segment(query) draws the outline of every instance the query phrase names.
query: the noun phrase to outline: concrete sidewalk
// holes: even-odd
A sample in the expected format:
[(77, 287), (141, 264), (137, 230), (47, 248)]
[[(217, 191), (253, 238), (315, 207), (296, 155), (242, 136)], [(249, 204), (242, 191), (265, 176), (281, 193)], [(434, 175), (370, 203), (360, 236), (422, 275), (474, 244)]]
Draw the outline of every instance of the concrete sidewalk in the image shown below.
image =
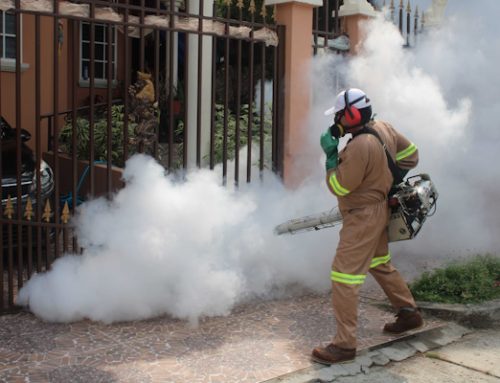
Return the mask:
[(418, 334), (403, 340), (399, 340), (390, 345), (364, 351), (360, 353), (354, 362), (328, 367), (319, 365), (284, 376), (270, 380), (266, 383), (311, 383), (315, 382), (368, 383), (380, 382), (387, 383), (411, 383), (454, 382), (458, 383), (473, 382), (500, 382), (500, 327), (485, 329), (470, 329), (454, 323), (450, 323), (445, 327)]

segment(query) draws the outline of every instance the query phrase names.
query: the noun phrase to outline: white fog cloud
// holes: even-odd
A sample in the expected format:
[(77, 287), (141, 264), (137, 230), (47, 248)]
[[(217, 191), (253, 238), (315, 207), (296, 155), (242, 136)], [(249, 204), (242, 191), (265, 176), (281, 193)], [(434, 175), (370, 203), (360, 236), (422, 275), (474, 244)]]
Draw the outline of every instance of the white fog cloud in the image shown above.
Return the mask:
[(343, 87), (360, 87), (368, 93), (378, 118), (389, 121), (418, 145), (422, 161), (415, 172), (429, 172), (440, 192), (437, 214), (428, 220), (417, 240), (391, 245), (396, 264), (404, 268), (417, 268), (426, 260), (444, 260), (454, 256), (465, 256), (477, 251), (499, 251), (500, 240), (497, 234), (500, 223), (498, 201), (500, 173), (496, 160), (500, 134), (497, 119), (500, 104), (498, 92), (500, 45), (492, 19), (500, 13), (500, 2), (485, 1), (480, 13), (472, 2), (455, 7), (442, 29), (420, 36), (417, 49), (402, 49), (402, 40), (396, 28), (380, 19), (367, 25), (368, 38), (361, 55), (349, 60), (336, 56), (314, 58), (312, 72), (314, 101), (310, 121), (305, 127), (311, 146), (317, 145), (318, 155), (311, 167), (318, 169), (299, 190), (287, 190), (268, 172), (263, 181), (241, 186), (238, 190), (220, 185), (220, 174), (203, 170), (190, 172), (184, 182), (165, 175), (161, 167), (151, 158), (137, 156), (128, 161), (125, 172), (127, 186), (110, 201), (99, 199), (83, 204), (75, 222), (84, 251), (82, 255), (67, 255), (56, 261), (51, 271), (34, 276), (20, 292), (18, 303), (26, 305), (37, 315), (49, 321), (71, 321), (87, 318), (106, 322), (140, 319), (165, 314), (195, 322), (204, 316), (228, 314), (235, 305), (253, 299), (269, 298), (290, 291), (292, 287), (323, 291), (329, 288), (329, 270), (338, 239), (338, 229), (331, 229), (291, 236), (274, 236), (272, 228), (286, 219), (328, 210), (337, 203), (324, 186), (324, 171), (318, 142), (320, 134), (330, 122), (323, 114)]

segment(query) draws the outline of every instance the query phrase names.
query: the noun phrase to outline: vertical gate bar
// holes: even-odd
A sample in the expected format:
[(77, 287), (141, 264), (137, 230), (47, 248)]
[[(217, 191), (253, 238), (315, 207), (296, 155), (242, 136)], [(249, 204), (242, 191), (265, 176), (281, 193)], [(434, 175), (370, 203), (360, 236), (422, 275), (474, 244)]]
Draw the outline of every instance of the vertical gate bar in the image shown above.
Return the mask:
[(410, 42), (411, 24), (411, 10), (409, 0), (408, 2), (408, 6), (406, 11), (407, 15), (406, 20), (406, 36), (407, 46), (410, 47)]
[(50, 270), (51, 264), (53, 260), (51, 254), (50, 233), (50, 229), (51, 229), (50, 225), (46, 224), (48, 225), (44, 225), (45, 243), (46, 249), (45, 266), (46, 270)]
[[(71, 210), (73, 215), (75, 214), (78, 201), (78, 192), (77, 188), (78, 182), (78, 171), (77, 148), (77, 115), (76, 94), (78, 87), (78, 80), (80, 76), (78, 61), (79, 60), (78, 53), (79, 37), (78, 30), (79, 22), (76, 20), (72, 20), (73, 43), (72, 46), (72, 64), (71, 90), (72, 93), (71, 98), (71, 109), (72, 131), (71, 154), (72, 152), (72, 181), (71, 185), (72, 197)], [(77, 248), (76, 236), (73, 236), (73, 251)]]
[(414, 43), (416, 46), (417, 42), (418, 28), (419, 14), (419, 10), (417, 5), (415, 9), (414, 20), (414, 32), (413, 30), (414, 38)]
[(178, 102), (182, 101), (184, 105), (182, 105), (184, 126), (183, 127), (183, 141), (182, 145), (183, 161), (183, 169), (186, 170), (188, 163), (188, 150), (189, 140), (188, 138), (189, 116), (187, 113), (187, 105), (189, 98), (189, 78), (188, 74), (189, 52), (189, 42), (188, 33), (184, 31), (184, 40), (185, 44), (184, 55), (184, 75), (183, 88), (184, 95), (183, 100), (179, 98)]
[[(158, 116), (157, 114), (158, 122), (154, 127), (155, 131), (154, 133), (155, 141), (154, 139), (153, 154), (154, 158), (158, 159), (158, 153), (159, 131), (159, 113), (160, 107), (159, 103), (160, 89), (159, 69), (160, 63), (160, 30), (155, 28), (154, 33), (155, 36), (154, 41), (155, 41), (154, 48), (154, 86), (155, 92), (154, 99), (157, 104)], [(160, 0), (156, 0), (156, 15), (160, 16)]]
[[(33, 273), (33, 230), (35, 226), (27, 225), (28, 242), (27, 249), (27, 279), (29, 279)], [(39, 151), (35, 151), (36, 159), (35, 163), (37, 163), (39, 158), (41, 157), (41, 153)], [(30, 212), (26, 217), (29, 222), (33, 217)], [(32, 202), (30, 194), (28, 196), (27, 204)], [(35, 167), (35, 178), (39, 171)], [(39, 182), (35, 184), (40, 185)], [(36, 188), (39, 189), (39, 187)], [(3, 257), (2, 260), (3, 263)]]
[[(238, 39), (237, 44), (237, 78), (236, 101), (236, 105), (235, 146), (235, 166), (234, 181), (235, 185), (239, 185), (239, 169), (240, 133), (240, 123), (241, 93), (242, 71), (242, 43), (241, 39)], [(240, 6), (239, 11), (239, 21), (241, 25), (242, 19), (242, 9)], [(248, 151), (252, 149), (248, 147)]]
[(276, 109), (275, 113), (276, 119), (276, 133), (275, 131), (276, 140), (275, 172), (282, 177), (283, 175), (284, 147), (284, 121), (283, 117), (284, 103), (284, 93), (283, 86), (284, 78), (285, 48), (286, 40), (285, 42), (286, 34), (285, 26), (277, 26), (278, 39), (279, 44), (277, 48), (277, 60), (276, 65), (277, 69), (275, 95), (276, 93)]
[(317, 53), (318, 40), (319, 16), (319, 11), (317, 7), (315, 7), (313, 13), (313, 25), (314, 23), (313, 30), (313, 40), (314, 38), (313, 51), (314, 55), (318, 54)]
[[(40, 15), (35, 15), (35, 113), (36, 117), (35, 121), (36, 127), (36, 136), (35, 138), (36, 152), (41, 154), (41, 108), (40, 104), (41, 100), (41, 47)], [(41, 192), (40, 188), (37, 188), (36, 193), (36, 212), (35, 217), (37, 224), (36, 228), (37, 236), (37, 272), (41, 272), (42, 268), (42, 229), (40, 224), (41, 220)], [(36, 169), (36, 177), (37, 185), (41, 184), (40, 164), (41, 156), (37, 154)]]
[[(0, 202), (0, 219), (1, 223), (0, 228), (0, 244), (1, 242), (0, 250), (0, 260), (1, 258), (0, 267), (0, 311), (2, 311), (6, 308), (4, 298), (5, 293), (4, 276), (4, 254), (5, 256), (4, 248), (4, 244), (6, 240), (4, 237), (4, 232), (5, 224), (3, 221), (4, 215), (3, 206)], [(0, 115), (2, 115), (2, 98), (1, 94), (2, 86), (2, 71), (0, 71)], [(0, 145), (0, 179), (3, 178), (2, 169), (2, 145)], [(2, 183), (0, 181), (0, 195), (3, 195), (2, 187)]]
[(169, 73), (168, 78), (168, 87), (165, 88), (168, 93), (168, 108), (169, 112), (168, 137), (168, 169), (172, 170), (173, 166), (174, 134), (174, 128), (173, 103), (174, 83), (173, 79), (174, 73), (174, 23), (175, 21), (174, 16), (175, 4), (174, 0), (170, 0), (169, 13), (169, 39), (168, 60), (169, 64), (168, 69)]
[[(15, 64), (16, 74), (15, 78), (16, 86), (15, 98), (16, 110), (16, 171), (17, 185), (21, 185), (22, 161), (21, 150), (21, 118), (22, 114), (21, 107), (22, 105), (21, 92), (21, 16), (20, 1), (16, 0), (16, 12), (15, 16), (16, 24), (16, 66)], [(24, 267), (23, 262), (22, 237), (23, 226), (22, 221), (22, 188), (17, 186), (17, 199), (16, 203), (17, 211), (17, 283), (19, 290), (22, 286), (23, 282), (23, 271)]]
[(94, 161), (95, 154), (94, 119), (94, 90), (95, 83), (94, 79), (95, 73), (95, 22), (94, 24), (95, 16), (95, 3), (93, 0), (90, 4), (90, 37), (89, 50), (90, 52), (89, 63), (89, 133), (89, 192), (90, 196), (94, 196), (95, 186), (95, 174)]
[(399, 30), (402, 36), (403, 32), (403, 0), (400, 0), (399, 11)]
[(324, 47), (326, 48), (327, 46), (329, 35), (330, 30), (329, 25), (329, 17), (330, 19), (329, 12), (329, 0), (324, 0), (324, 26), (324, 38), (325, 36), (324, 43)]
[(124, 73), (124, 87), (123, 91), (124, 97), (124, 110), (123, 133), (123, 164), (128, 157), (129, 147), (129, 137), (128, 133), (129, 123), (129, 95), (128, 91), (130, 84), (130, 72), (129, 68), (131, 67), (129, 64), (130, 57), (129, 40), (129, 29), (127, 24), (129, 20), (129, 0), (125, 0), (125, 4), (124, 19), (125, 23), (124, 32), (124, 47), (123, 51)]
[(143, 73), (145, 69), (144, 66), (145, 46), (145, 42), (144, 29), (142, 25), (144, 25), (144, 19), (145, 15), (144, 11), (145, 5), (145, 0), (141, 0), (140, 3), (140, 21), (141, 27), (139, 28), (140, 50), (140, 69)]
[[(278, 114), (279, 110), (278, 105), (278, 82), (279, 68), (278, 64), (279, 50), (279, 46), (283, 43), (278, 39), (278, 46), (275, 46), (273, 50), (273, 95), (272, 97), (273, 101), (272, 114), (272, 127), (271, 131), (272, 149), (272, 162), (271, 167), (273, 172), (277, 173), (277, 149), (278, 139), (277, 134)], [(278, 33), (278, 30), (275, 31)]]
[[(212, 53), (212, 80), (211, 111), (210, 136), (210, 169), (213, 170), (215, 163), (214, 153), (215, 137), (215, 131), (216, 99), (216, 63), (217, 41), (217, 37), (213, 36), (212, 39), (213, 46)], [(215, 2), (214, 7), (215, 9)]]
[[(33, 234), (32, 229), (33, 231), (33, 227), (32, 225), (28, 225), (26, 226), (27, 232), (27, 237), (28, 235), (27, 242), (28, 242), (27, 249), (27, 271), (26, 275), (28, 279), (30, 278), (33, 273), (33, 240), (32, 236)], [(28, 218), (28, 221), (31, 221), (31, 218)]]
[(13, 234), (12, 225), (12, 220), (10, 219), (8, 223), (8, 280), (8, 303), (9, 307), (14, 307), (14, 290), (13, 259), (13, 243), (12, 238)]
[[(77, 47), (79, 43), (77, 30), (79, 31), (78, 24), (80, 23), (76, 20), (72, 20), (73, 38), (72, 50), (71, 54), (73, 65), (70, 65), (71, 69), (71, 133), (72, 131), (71, 140), (71, 194), (72, 198), (71, 205), (71, 211), (73, 215), (75, 214), (78, 201), (78, 192), (77, 188), (78, 182), (78, 170), (77, 147), (77, 127), (76, 120), (77, 116), (76, 111), (76, 93), (78, 85), (77, 81), (80, 76), (78, 61), (79, 60)], [(76, 238), (73, 236), (73, 250), (77, 248)]]
[(223, 151), (222, 156), (223, 166), (223, 185), (226, 185), (227, 181), (227, 170), (228, 152), (227, 154), (228, 146), (228, 135), (229, 99), (229, 58), (230, 50), (229, 46), (230, 42), (229, 33), (230, 6), (228, 4), (227, 9), (225, 28), (225, 42), (224, 65), (224, 75), (225, 79), (224, 98), (224, 109), (223, 132)]
[(196, 127), (197, 125), (196, 140), (196, 165), (199, 169), (201, 166), (201, 124), (202, 102), (202, 95), (203, 73), (202, 69), (203, 63), (203, 32), (204, 0), (200, 0), (199, 6), (198, 41), (198, 64), (197, 71), (198, 69), (197, 77), (198, 81), (197, 88), (197, 120)]
[(264, 162), (264, 137), (265, 115), (265, 79), (266, 69), (265, 65), (266, 61), (266, 48), (265, 43), (261, 43), (262, 54), (261, 61), (261, 86), (260, 93), (261, 91), (260, 100), (260, 117), (259, 140), (259, 163), (260, 177), (263, 178)]
[(113, 73), (113, 50), (112, 52), (113, 44), (113, 40), (114, 36), (112, 34), (113, 30), (112, 24), (108, 23), (106, 26), (107, 31), (107, 37), (106, 35), (107, 43), (107, 90), (106, 94), (107, 98), (107, 147), (106, 182), (106, 192), (107, 198), (111, 198), (112, 188), (112, 137), (113, 139), (112, 128), (112, 83), (114, 78)]
[[(0, 260), (1, 258), (0, 267), (0, 313), (5, 309), (4, 298), (5, 291), (4, 278), (4, 237), (3, 232), (5, 225), (2, 221), (0, 232), (0, 244), (1, 242), (0, 251)], [(3, 217), (1, 206), (0, 203), (0, 219), (4, 218)], [(0, 169), (2, 164), (1, 161), (1, 154), (0, 157)], [(0, 187), (0, 196), (1, 194), (1, 185)], [(1, 170), (0, 175), (1, 177)]]
[(252, 143), (253, 117), (254, 95), (254, 60), (255, 42), (254, 38), (255, 20), (255, 14), (253, 11), (251, 14), (251, 21), (250, 44), (249, 61), (250, 65), (249, 72), (249, 103), (248, 116), (247, 139), (247, 144), (248, 148), (247, 153), (247, 175), (246, 179), (247, 183), (251, 183), (251, 179)]
[[(18, 97), (20, 94), (20, 52), (19, 48), (20, 38), (19, 29), (18, 31), (20, 16), (20, 0), (15, 0), (16, 16), (16, 67), (15, 84), (16, 94), (15, 96), (16, 108), (16, 179), (17, 185), (21, 185), (21, 132), (19, 106), (20, 108), (20, 101)], [(8, 228), (8, 304), (11, 309), (14, 305), (14, 272), (13, 265), (14, 261), (13, 246), (13, 238), (12, 217), (9, 217)], [(17, 188), (17, 193), (16, 197), (17, 209), (16, 215), (19, 223), (20, 214), (21, 188)], [(19, 233), (19, 224), (17, 224), (18, 230)], [(18, 235), (18, 245), (20, 244)]]
[(335, 0), (335, 4), (334, 25), (334, 36), (336, 37), (338, 34), (340, 29), (339, 20), (339, 0)]
[[(54, 0), (53, 37), (53, 70), (54, 82), (53, 99), (54, 121), (54, 176), (55, 180), (54, 191), (54, 222), (57, 226), (60, 220), (59, 215), (60, 210), (59, 203), (60, 165), (58, 151), (59, 153), (59, 78), (59, 40), (58, 36), (59, 32), (58, 1)], [(59, 243), (59, 231), (58, 227), (55, 227), (54, 248), (54, 254), (55, 258), (59, 258), (59, 252), (60, 248)]]

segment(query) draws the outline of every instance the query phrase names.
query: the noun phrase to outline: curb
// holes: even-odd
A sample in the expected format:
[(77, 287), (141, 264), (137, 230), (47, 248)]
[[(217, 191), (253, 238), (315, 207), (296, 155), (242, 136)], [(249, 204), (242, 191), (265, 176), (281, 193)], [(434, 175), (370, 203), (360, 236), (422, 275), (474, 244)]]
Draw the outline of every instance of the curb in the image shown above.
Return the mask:
[(425, 302), (416, 302), (419, 308), (426, 313), (444, 320), (453, 321), (468, 327), (479, 328), (489, 328), (491, 327), (500, 320), (500, 299), (499, 299), (477, 304), (452, 304)]
[(353, 362), (329, 366), (323, 366), (316, 364), (301, 370), (296, 371), (277, 377), (265, 381), (265, 383), (315, 383), (330, 382), (342, 377), (353, 377), (359, 375), (361, 377), (369, 374), (371, 368), (379, 366), (384, 366), (392, 361), (399, 362), (413, 356), (418, 353), (422, 353), (447, 345), (456, 341), (472, 331), (455, 323), (451, 323), (446, 326), (419, 333), (410, 338), (406, 338), (399, 341), (395, 341), (388, 345), (382, 346), (377, 346), (359, 352), (356, 358)]

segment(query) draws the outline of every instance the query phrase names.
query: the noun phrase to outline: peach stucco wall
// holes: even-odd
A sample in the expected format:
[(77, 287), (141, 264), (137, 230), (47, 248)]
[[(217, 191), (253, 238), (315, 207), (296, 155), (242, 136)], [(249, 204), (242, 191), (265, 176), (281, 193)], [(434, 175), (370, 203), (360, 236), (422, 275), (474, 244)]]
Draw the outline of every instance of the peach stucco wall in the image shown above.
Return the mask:
[[(22, 14), (22, 63), (28, 66), (20, 72), (20, 96), (21, 102), (19, 108), (21, 118), (20, 123), (21, 127), (31, 132), (33, 137), (29, 144), (34, 148), (35, 144), (36, 116), (36, 64), (35, 35), (36, 31), (34, 15)], [(40, 90), (39, 106), (41, 115), (52, 112), (54, 103), (53, 93), (54, 89), (53, 48), (53, 18), (45, 17), (40, 17)], [(15, 128), (18, 123), (16, 119), (17, 112), (16, 105), (17, 94), (16, 83), (16, 73), (4, 70), (0, 74), (0, 85), (1, 91), (0, 114)], [(59, 79), (59, 109), (65, 108), (68, 99), (66, 77), (67, 79), (67, 44), (63, 44), (62, 50), (59, 56), (59, 69), (58, 73)], [(47, 138), (46, 124), (43, 124), (41, 132), (41, 138), (42, 150), (46, 150)], [(63, 31), (67, 29), (66, 21), (62, 21), (63, 25)]]
[(365, 36), (363, 34), (363, 28), (360, 27), (363, 22), (373, 19), (371, 17), (363, 15), (351, 15), (342, 18), (343, 32), (345, 32), (349, 35), (350, 45), (350, 49), (349, 53), (354, 55), (358, 53), (361, 47), (361, 44)]
[(290, 187), (297, 186), (303, 178), (306, 172), (303, 165), (308, 162), (304, 160), (308, 114), (310, 109), (310, 93), (309, 68), (312, 56), (311, 37), (311, 24), (313, 8), (310, 4), (287, 2), (289, 3), (278, 4), (276, 18), (278, 24), (286, 25), (285, 46), (285, 73), (284, 82), (285, 102), (284, 121), (285, 131), (283, 178), (286, 185)]
[[(36, 88), (36, 31), (34, 15), (22, 14), (22, 64), (28, 66), (20, 72), (20, 90), (21, 102), (19, 107), (21, 117), (20, 126), (32, 133), (32, 138), (28, 143), (34, 150), (36, 143), (36, 107), (37, 103)], [(76, 57), (72, 48), (73, 40), (73, 33), (79, 33), (78, 28), (72, 28), (79, 23), (66, 20), (60, 18), (63, 29), (63, 42), (58, 57), (59, 63), (57, 72), (58, 90), (59, 95), (57, 106), (58, 113), (72, 109), (72, 94), (75, 90), (75, 103), (77, 107), (88, 103), (89, 95), (89, 88), (78, 86), (79, 70), (79, 47), (76, 45)], [(40, 116), (54, 114), (55, 110), (54, 103), (54, 43), (53, 38), (54, 18), (43, 16), (40, 19), (40, 57), (39, 61), (40, 79), (40, 95), (39, 100)], [(0, 113), (13, 127), (17, 127), (16, 114), (16, 72), (3, 69), (0, 73)], [(48, 139), (48, 123), (46, 118), (41, 118), (40, 135), (42, 152), (47, 151)], [(96, 89), (93, 94), (99, 95), (106, 99), (107, 89)], [(123, 78), (124, 67), (120, 65), (117, 70), (119, 80)], [(118, 39), (118, 51), (121, 52), (123, 46), (122, 39)], [(113, 98), (118, 96), (122, 89), (116, 88), (113, 92)], [(60, 130), (65, 122), (61, 116), (58, 123)]]

